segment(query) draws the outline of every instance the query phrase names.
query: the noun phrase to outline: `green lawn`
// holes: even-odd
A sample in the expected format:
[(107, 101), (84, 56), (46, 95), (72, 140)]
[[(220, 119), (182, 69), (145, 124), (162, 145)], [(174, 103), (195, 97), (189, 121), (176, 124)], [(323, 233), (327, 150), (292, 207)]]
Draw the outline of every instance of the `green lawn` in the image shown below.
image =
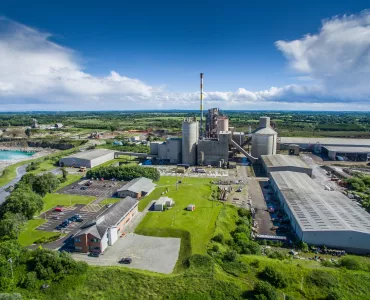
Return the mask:
[(31, 245), (37, 240), (43, 237), (49, 237), (58, 235), (58, 233), (43, 231), (34, 229), (41, 225), (46, 222), (45, 221), (44, 219), (33, 219), (28, 221), (26, 227), (20, 234), (18, 238), (19, 243), (23, 246), (27, 246)]
[(46, 161), (42, 161), (37, 169), (29, 172), (35, 175), (39, 174), (39, 173), (52, 170), (56, 168), (57, 168), (52, 161), (48, 160)]
[[(197, 253), (204, 254), (206, 251), (206, 246), (213, 234), (215, 227), (215, 223), (223, 204), (209, 200), (211, 192), (211, 187), (209, 183), (212, 179), (194, 178), (184, 178), (179, 186), (177, 191), (175, 185), (176, 177), (162, 177), (158, 184), (159, 186), (152, 194), (140, 201), (142, 206), (154, 199), (158, 199), (162, 191), (169, 187), (168, 197), (173, 198), (176, 204), (173, 208), (163, 212), (149, 212), (136, 229), (136, 233), (148, 234), (154, 236), (171, 236), (171, 232), (179, 231), (188, 232), (190, 235), (191, 254)], [(188, 204), (195, 204), (196, 207), (195, 211), (191, 212), (185, 210)], [(167, 230), (170, 234), (166, 235)]]
[(44, 204), (43, 211), (46, 211), (56, 206), (61, 205), (68, 206), (76, 204), (87, 204), (91, 202), (97, 198), (90, 196), (69, 195), (65, 194), (59, 194), (53, 193), (51, 194), (47, 194), (44, 198)]
[[(68, 174), (67, 177), (67, 181), (64, 182), (59, 184), (59, 185), (56, 191), (61, 189), (73, 183), (74, 182), (75, 182), (82, 178), (82, 176), (78, 174)], [(62, 175), (58, 176), (61, 177), (61, 176)]]
[(113, 204), (118, 202), (123, 199), (119, 198), (108, 198), (99, 203), (100, 204), (104, 205), (109, 204)]

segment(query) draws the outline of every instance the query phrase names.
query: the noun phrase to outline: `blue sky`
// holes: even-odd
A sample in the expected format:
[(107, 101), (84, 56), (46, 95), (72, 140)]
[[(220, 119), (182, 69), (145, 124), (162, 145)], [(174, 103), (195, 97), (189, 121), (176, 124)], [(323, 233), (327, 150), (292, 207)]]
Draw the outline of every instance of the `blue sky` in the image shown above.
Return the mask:
[[(365, 10), (370, 6), (368, 1), (185, 1), (65, 1), (32, 1), (2, 0), (0, 6), (0, 68), (0, 95), (1, 110), (22, 110), (127, 109), (198, 108), (199, 72), (205, 72), (206, 107), (219, 106), (225, 109), (298, 109), (369, 110), (370, 89), (367, 85), (370, 75), (365, 66), (370, 66), (370, 14)], [(346, 35), (351, 38), (343, 40)]]

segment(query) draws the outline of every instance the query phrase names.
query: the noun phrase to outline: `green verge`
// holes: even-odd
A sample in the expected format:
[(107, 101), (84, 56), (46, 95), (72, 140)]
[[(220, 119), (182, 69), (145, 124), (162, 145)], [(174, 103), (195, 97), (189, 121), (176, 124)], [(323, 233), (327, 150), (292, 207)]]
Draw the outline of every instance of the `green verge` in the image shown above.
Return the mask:
[(123, 199), (120, 198), (108, 198), (104, 200), (99, 203), (100, 204), (104, 205), (117, 203), (118, 202)]
[(27, 246), (31, 245), (37, 240), (41, 238), (47, 238), (59, 235), (59, 233), (50, 232), (39, 230), (35, 230), (36, 228), (46, 222), (46, 220), (42, 219), (32, 219), (27, 222), (26, 226), (22, 232), (20, 234), (18, 238), (19, 243), (23, 246)]
[(52, 194), (47, 194), (44, 198), (44, 203), (43, 212), (49, 210), (54, 207), (59, 205), (68, 206), (78, 204), (87, 204), (95, 200), (97, 198), (90, 196), (86, 196), (72, 195), (64, 194), (50, 193)]
[[(81, 179), (82, 177), (81, 175), (77, 174), (68, 174), (67, 176), (67, 180), (64, 182), (59, 184), (58, 188), (55, 190), (57, 191)], [(59, 177), (63, 176), (61, 175), (57, 176)]]

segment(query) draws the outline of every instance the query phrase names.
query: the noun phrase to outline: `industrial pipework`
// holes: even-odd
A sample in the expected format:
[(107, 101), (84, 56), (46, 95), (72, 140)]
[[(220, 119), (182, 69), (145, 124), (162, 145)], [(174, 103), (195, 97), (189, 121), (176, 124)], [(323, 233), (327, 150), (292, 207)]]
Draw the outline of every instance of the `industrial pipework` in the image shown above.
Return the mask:
[(204, 73), (200, 73), (200, 109), (201, 113), (200, 124), (200, 137), (202, 140), (203, 136), (203, 79)]

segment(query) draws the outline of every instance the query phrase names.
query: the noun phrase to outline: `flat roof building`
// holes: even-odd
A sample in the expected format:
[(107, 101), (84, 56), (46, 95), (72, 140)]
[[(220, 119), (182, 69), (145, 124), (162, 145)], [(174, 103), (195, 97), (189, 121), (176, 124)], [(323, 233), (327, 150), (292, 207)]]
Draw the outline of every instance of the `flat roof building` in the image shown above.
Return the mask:
[(324, 245), (331, 248), (343, 249), (350, 252), (357, 253), (370, 253), (370, 215), (364, 210), (340, 192), (332, 191), (326, 191), (305, 174), (301, 173), (286, 171), (270, 173), (271, 184), (274, 191), (289, 219), (292, 227), (299, 239), (309, 244), (318, 245)]
[(138, 199), (148, 194), (154, 190), (155, 186), (155, 185), (152, 180), (144, 177), (139, 177), (141, 178), (136, 178), (132, 180), (119, 189), (117, 191), (118, 196), (122, 198), (129, 197), (127, 196)]
[(274, 155), (261, 155), (262, 165), (267, 175), (274, 171), (290, 171), (304, 173), (311, 177), (312, 177), (312, 169), (303, 161), (299, 157), (295, 156), (287, 155), (276, 154)]
[(330, 159), (335, 160), (337, 160), (338, 156), (345, 158), (352, 161), (368, 161), (370, 157), (370, 146), (368, 147), (363, 147), (335, 146), (323, 146), (322, 149), (322, 153), (327, 155)]
[(113, 160), (115, 155), (115, 151), (110, 150), (106, 149), (92, 149), (94, 150), (89, 150), (76, 153), (65, 157), (59, 160), (59, 164), (62, 168), (63, 166), (70, 167), (81, 167), (92, 168), (108, 161)]
[(326, 138), (306, 137), (280, 137), (280, 142), (279, 142), (281, 146), (287, 146), (291, 144), (296, 144), (303, 148), (307, 148), (311, 145), (319, 144), (322, 146), (337, 146), (360, 147), (370, 147), (370, 139), (338, 138)]

